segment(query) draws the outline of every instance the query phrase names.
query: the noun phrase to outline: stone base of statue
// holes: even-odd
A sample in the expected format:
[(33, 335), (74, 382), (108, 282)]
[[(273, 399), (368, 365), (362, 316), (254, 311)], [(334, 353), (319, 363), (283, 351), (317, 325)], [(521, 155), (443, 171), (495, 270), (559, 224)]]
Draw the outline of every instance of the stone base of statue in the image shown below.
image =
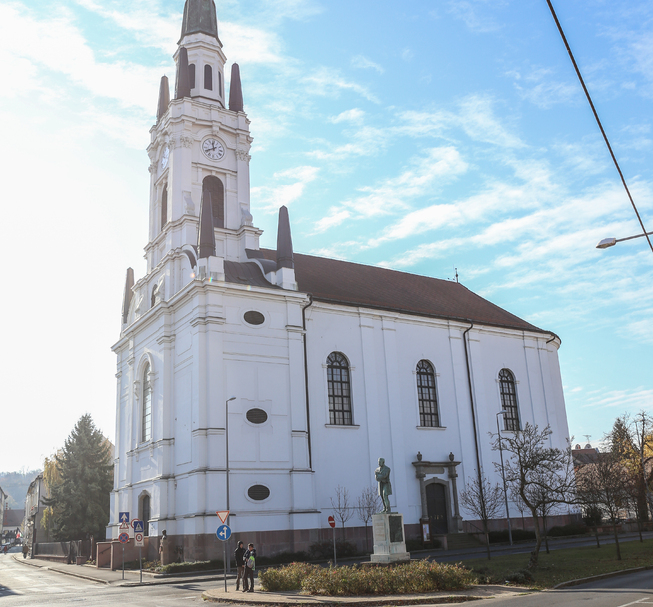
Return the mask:
[(403, 514), (393, 513), (383, 514), (374, 514), (372, 520), (374, 544), (374, 552), (371, 556), (371, 563), (384, 563), (405, 562), (410, 560), (410, 555), (406, 550), (403, 519)]

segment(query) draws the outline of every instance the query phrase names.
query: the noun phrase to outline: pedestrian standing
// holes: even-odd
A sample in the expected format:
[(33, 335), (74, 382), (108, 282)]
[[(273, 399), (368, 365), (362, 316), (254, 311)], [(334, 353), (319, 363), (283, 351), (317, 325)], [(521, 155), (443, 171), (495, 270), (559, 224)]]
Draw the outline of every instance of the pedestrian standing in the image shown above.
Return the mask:
[(248, 549), (245, 553), (244, 557), (245, 565), (245, 576), (243, 592), (254, 592), (254, 577), (256, 553), (253, 542), (248, 544)]
[(236, 548), (235, 553), (235, 560), (237, 568), (237, 581), (236, 590), (239, 590), (240, 582), (242, 579), (243, 583), (243, 588), (246, 589), (247, 583), (245, 577), (245, 569), (244, 556), (246, 551), (244, 545), (242, 541), (239, 541)]

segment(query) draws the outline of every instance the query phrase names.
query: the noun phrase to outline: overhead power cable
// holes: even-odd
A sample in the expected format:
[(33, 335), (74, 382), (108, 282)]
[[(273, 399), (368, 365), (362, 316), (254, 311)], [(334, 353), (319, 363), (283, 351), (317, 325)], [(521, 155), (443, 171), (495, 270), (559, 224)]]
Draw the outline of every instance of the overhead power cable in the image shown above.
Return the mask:
[(633, 199), (625, 179), (602, 124), (580, 71), (553, 6), (551, 0), (547, 0), (548, 5), (578, 77), (581, 84), (608, 149), (622, 182), (635, 213), (652, 251), (653, 251), (653, 246), (636, 205)]

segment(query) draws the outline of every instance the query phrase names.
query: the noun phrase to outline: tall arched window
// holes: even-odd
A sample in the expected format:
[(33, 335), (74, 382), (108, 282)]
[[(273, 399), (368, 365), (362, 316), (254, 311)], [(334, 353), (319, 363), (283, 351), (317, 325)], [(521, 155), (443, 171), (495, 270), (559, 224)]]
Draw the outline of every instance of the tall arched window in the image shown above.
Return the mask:
[(500, 391), (502, 410), (506, 413), (503, 415), (504, 421), (504, 430), (513, 431), (517, 431), (520, 429), (519, 414), (516, 393), (515, 379), (511, 371), (507, 369), (502, 369), (499, 374)]
[(149, 495), (146, 494), (141, 497), (140, 512), (140, 520), (143, 521), (144, 527), (144, 536), (149, 536), (149, 523), (151, 516), (151, 500)]
[(349, 364), (347, 359), (342, 353), (334, 352), (327, 357), (327, 375), (329, 406), (330, 424), (335, 425), (352, 425), (351, 394)]
[(219, 95), (221, 97), (223, 96), (222, 81), (222, 73), (218, 71)]
[(206, 191), (211, 194), (212, 208), (214, 227), (223, 228), (224, 226), (224, 186), (222, 182), (219, 178), (212, 176), (208, 176), (203, 181), (203, 195)]
[(419, 406), (420, 426), (425, 427), (439, 427), (440, 423), (438, 413), (435, 374), (434, 369), (430, 362), (421, 359), (418, 364), (416, 370)]
[(207, 90), (213, 90), (212, 77), (212, 67), (209, 65), (204, 65), (204, 88)]
[(195, 88), (196, 84), (196, 68), (195, 64), (189, 64), (189, 79), (190, 87), (191, 89)]
[(152, 393), (150, 381), (149, 382), (150, 366), (148, 362), (143, 372), (142, 409), (142, 428), (141, 439), (143, 443), (152, 439)]
[(167, 185), (165, 185), (162, 193), (161, 204), (161, 231), (165, 226), (168, 219), (168, 202)]

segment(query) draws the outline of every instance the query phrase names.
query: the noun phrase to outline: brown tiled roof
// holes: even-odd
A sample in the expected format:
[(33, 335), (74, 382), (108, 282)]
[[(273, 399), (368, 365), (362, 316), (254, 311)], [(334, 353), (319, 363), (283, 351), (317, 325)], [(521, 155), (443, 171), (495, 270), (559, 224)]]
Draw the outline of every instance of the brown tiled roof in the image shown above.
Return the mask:
[(22, 524), (24, 516), (24, 510), (20, 509), (6, 509), (4, 515), (4, 522), (3, 522), (5, 529), (8, 529), (18, 527)]
[[(476, 324), (495, 326), (542, 333), (546, 332), (484, 299), (457, 282), (438, 279), (366, 265), (295, 253), (294, 258), (296, 278), (300, 292), (311, 293), (316, 301), (352, 306), (358, 306), (461, 321), (471, 320)], [(265, 259), (276, 260), (276, 251), (263, 249)]]

